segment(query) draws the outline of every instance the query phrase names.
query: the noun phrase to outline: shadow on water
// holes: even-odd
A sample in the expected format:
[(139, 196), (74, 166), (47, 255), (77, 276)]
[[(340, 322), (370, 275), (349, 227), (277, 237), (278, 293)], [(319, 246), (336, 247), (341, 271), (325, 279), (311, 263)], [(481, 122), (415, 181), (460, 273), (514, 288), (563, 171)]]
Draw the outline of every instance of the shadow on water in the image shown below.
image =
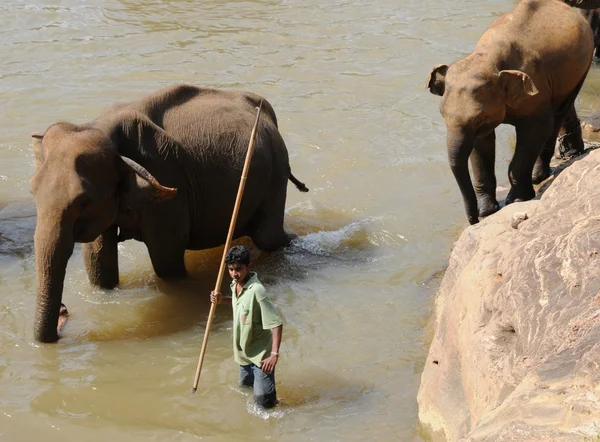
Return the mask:
[[(99, 341), (129, 339), (141, 339), (180, 332), (198, 327), (199, 331), (205, 328), (210, 307), (209, 294), (214, 288), (223, 252), (223, 246), (201, 251), (188, 251), (185, 259), (189, 277), (178, 281), (165, 281), (154, 276), (149, 279), (138, 279), (127, 285), (127, 289), (118, 289), (104, 295), (106, 305), (114, 297), (129, 296), (146, 297), (145, 301), (137, 303), (134, 321), (129, 318), (119, 321), (99, 319), (90, 332), (86, 333), (85, 340)], [(338, 214), (337, 220), (333, 221), (325, 215), (332, 212), (318, 210), (307, 218), (298, 217), (290, 227), (301, 235), (287, 247), (275, 252), (263, 252), (256, 248), (248, 237), (238, 239), (233, 243), (246, 245), (250, 249), (253, 259), (253, 267), (261, 276), (261, 280), (268, 285), (275, 285), (282, 276), (287, 280), (300, 281), (310, 277), (310, 271), (332, 265), (347, 266), (361, 265), (368, 262), (374, 248), (368, 240), (366, 230), (371, 220), (356, 221)], [(212, 327), (225, 327), (231, 322), (231, 310), (221, 309), (215, 320)], [(226, 271), (221, 288), (222, 293), (228, 293), (231, 279)], [(149, 287), (156, 292), (156, 296), (147, 296)], [(322, 215), (324, 220), (321, 224), (314, 222)], [(108, 311), (101, 316), (112, 314)]]
[[(89, 286), (82, 267), (80, 254), (76, 252), (70, 261), (76, 261), (78, 276), (73, 275), (74, 268), (67, 269), (67, 279), (76, 280), (76, 289), (86, 302), (72, 305), (72, 300), (66, 297), (71, 316), (62, 332), (63, 342), (106, 341), (149, 338), (167, 335), (195, 328), (204, 331), (210, 307), (209, 294), (214, 288), (223, 252), (223, 246), (208, 250), (186, 252), (185, 262), (189, 277), (179, 280), (163, 280), (155, 276), (151, 268), (137, 266), (132, 270), (122, 272), (120, 286), (114, 290), (105, 290)], [(368, 239), (368, 227), (375, 219), (360, 219), (338, 210), (308, 204), (293, 207), (287, 211), (286, 226), (299, 235), (289, 246), (274, 252), (263, 252), (256, 248), (247, 236), (233, 242), (248, 246), (253, 256), (253, 265), (267, 285), (277, 284), (281, 279), (299, 281), (309, 278), (312, 271), (332, 266), (343, 267), (363, 266), (370, 261), (376, 248)], [(0, 208), (0, 253), (22, 259), (33, 255), (33, 238), (36, 220), (34, 201), (7, 204)], [(226, 326), (231, 320), (230, 309), (221, 309), (214, 322), (215, 327)], [(230, 278), (226, 271), (221, 289), (225, 293), (229, 290)], [(132, 257), (135, 262), (147, 251), (135, 251)]]

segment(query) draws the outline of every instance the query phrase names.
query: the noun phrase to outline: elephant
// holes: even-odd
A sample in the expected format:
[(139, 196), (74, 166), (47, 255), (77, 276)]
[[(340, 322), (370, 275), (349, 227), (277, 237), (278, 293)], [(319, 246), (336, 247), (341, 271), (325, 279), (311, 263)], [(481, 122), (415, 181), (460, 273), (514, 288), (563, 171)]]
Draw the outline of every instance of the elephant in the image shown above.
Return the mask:
[[(468, 220), (471, 225), (500, 209), (496, 199), (495, 154), (495, 128), (501, 124), (512, 124), (516, 130), (516, 147), (508, 172), (511, 188), (505, 200), (506, 204), (532, 199), (536, 195), (532, 184), (541, 182), (550, 175), (550, 161), (553, 154), (558, 132), (565, 119), (576, 126), (574, 148), (580, 152), (584, 147), (574, 105), (575, 99), (586, 77), (592, 61), (593, 49), (593, 37), (589, 24), (578, 12), (558, 0), (522, 0), (512, 11), (497, 18), (483, 34), (472, 53), (451, 65), (437, 65), (431, 71), (425, 85), (432, 94), (441, 96), (440, 111), (447, 128), (446, 142), (450, 166), (462, 195)], [(474, 182), (471, 181), (468, 165), (470, 157)]]
[[(572, 133), (578, 131), (577, 125), (580, 124), (582, 130), (586, 136), (594, 138), (596, 133), (600, 130), (600, 112), (596, 112), (588, 117), (582, 118), (583, 121), (575, 120), (569, 123), (565, 123), (559, 133), (556, 150), (555, 158), (560, 159), (569, 159), (571, 153), (575, 153), (568, 144)], [(600, 60), (600, 0), (565, 0), (565, 3), (578, 8), (578, 10), (591, 26), (594, 39), (594, 61)]]
[(82, 243), (82, 255), (90, 283), (105, 288), (114, 288), (119, 282), (117, 243), (130, 239), (145, 242), (155, 274), (161, 278), (185, 277), (184, 250), (202, 250), (222, 245), (226, 239), (251, 133), (256, 117), (256, 108), (262, 99), (262, 111), (256, 133), (255, 147), (233, 237), (249, 236), (259, 249), (271, 251), (287, 245), (296, 236), (284, 230), (284, 214), (288, 179), (302, 192), (309, 189), (291, 173), (287, 148), (279, 131), (276, 115), (270, 103), (255, 93), (200, 87), (187, 84), (178, 84), (157, 91), (136, 101), (111, 104), (92, 122), (80, 125), (61, 122), (52, 125), (33, 142), (36, 170), (30, 181), (38, 216), (34, 236), (36, 270), (38, 279), (34, 337), (39, 342), (54, 342), (58, 340), (57, 326), (61, 307), (66, 266), (76, 243)]

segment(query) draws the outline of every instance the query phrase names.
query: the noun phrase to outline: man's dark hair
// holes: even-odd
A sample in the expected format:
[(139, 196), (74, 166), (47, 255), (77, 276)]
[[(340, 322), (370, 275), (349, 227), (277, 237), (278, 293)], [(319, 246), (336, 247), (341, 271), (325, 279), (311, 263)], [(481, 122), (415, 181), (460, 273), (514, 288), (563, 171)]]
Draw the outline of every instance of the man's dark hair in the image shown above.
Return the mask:
[(230, 249), (226, 256), (225, 261), (227, 265), (236, 264), (242, 264), (248, 266), (250, 263), (251, 259), (249, 250), (243, 245), (238, 245), (240, 246), (235, 246)]

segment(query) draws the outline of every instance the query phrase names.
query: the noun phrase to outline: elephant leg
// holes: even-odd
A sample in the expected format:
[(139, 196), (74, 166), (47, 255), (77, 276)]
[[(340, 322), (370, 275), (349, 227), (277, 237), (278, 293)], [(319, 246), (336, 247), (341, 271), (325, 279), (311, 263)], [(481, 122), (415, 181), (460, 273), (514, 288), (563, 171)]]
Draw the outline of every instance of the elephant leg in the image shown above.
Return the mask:
[(185, 277), (187, 273), (184, 262), (185, 246), (178, 244), (155, 244), (151, 241), (150, 243), (146, 242), (151, 261), (155, 272), (158, 277), (164, 279)]
[[(160, 278), (165, 279), (185, 277), (187, 274), (184, 262), (185, 246), (183, 239), (174, 237), (170, 235), (161, 234), (157, 235), (155, 231), (154, 235), (144, 234), (143, 237), (156, 275)], [(169, 227), (165, 227), (165, 231), (169, 231)]]
[(494, 130), (490, 134), (476, 139), (475, 146), (470, 158), (474, 178), (473, 183), (476, 194), (480, 217), (488, 216), (499, 210), (499, 205), (496, 199), (495, 155), (495, 143), (496, 139)]
[(535, 163), (532, 175), (532, 180), (533, 184), (539, 184), (551, 175), (550, 163), (553, 156), (558, 135), (564, 120), (564, 116), (555, 116), (554, 119), (553, 129), (549, 138), (545, 143)]
[(184, 262), (184, 256), (189, 240), (190, 225), (189, 221), (190, 217), (187, 208), (175, 199), (148, 210), (140, 228), (140, 237), (147, 247), (154, 270), (157, 276), (164, 279), (185, 277), (187, 273)]
[(271, 251), (288, 245), (297, 235), (289, 234), (284, 230), (284, 217), (287, 188), (287, 179), (282, 183), (274, 184), (262, 203), (255, 217), (252, 222), (252, 227), (250, 232), (250, 236), (257, 247), (262, 250)]
[(532, 174), (534, 165), (544, 145), (551, 136), (553, 129), (553, 116), (548, 116), (547, 118), (531, 122), (525, 122), (516, 127), (517, 137), (517, 141), (514, 155), (509, 167), (509, 180), (511, 184), (511, 188), (506, 198), (506, 205), (516, 201), (525, 201), (535, 198), (535, 191), (533, 187)]
[(574, 99), (568, 106), (566, 113), (562, 119), (562, 131), (557, 148), (557, 158), (567, 160), (583, 153), (585, 147), (584, 146), (582, 135), (581, 125), (576, 112), (574, 104)]
[(113, 288), (118, 285), (119, 279), (117, 240), (117, 226), (113, 225), (103, 233), (92, 243), (83, 243), (82, 250), (85, 265), (90, 283), (94, 285), (109, 289)]

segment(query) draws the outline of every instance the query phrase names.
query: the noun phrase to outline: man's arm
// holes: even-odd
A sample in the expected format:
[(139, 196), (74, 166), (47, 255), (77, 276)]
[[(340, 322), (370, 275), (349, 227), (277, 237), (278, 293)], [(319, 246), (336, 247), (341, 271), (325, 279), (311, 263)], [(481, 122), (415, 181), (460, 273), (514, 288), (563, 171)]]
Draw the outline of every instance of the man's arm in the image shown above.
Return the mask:
[(280, 325), (272, 330), (273, 335), (272, 340), (272, 344), (271, 355), (279, 355), (279, 351), (282, 335), (282, 329), (283, 327), (284, 326)]
[(282, 330), (283, 326), (280, 325), (272, 329), (272, 345), (271, 352), (270, 356), (262, 361), (260, 367), (262, 371), (268, 374), (272, 373), (278, 361), (279, 354), (279, 350), (282, 336)]

